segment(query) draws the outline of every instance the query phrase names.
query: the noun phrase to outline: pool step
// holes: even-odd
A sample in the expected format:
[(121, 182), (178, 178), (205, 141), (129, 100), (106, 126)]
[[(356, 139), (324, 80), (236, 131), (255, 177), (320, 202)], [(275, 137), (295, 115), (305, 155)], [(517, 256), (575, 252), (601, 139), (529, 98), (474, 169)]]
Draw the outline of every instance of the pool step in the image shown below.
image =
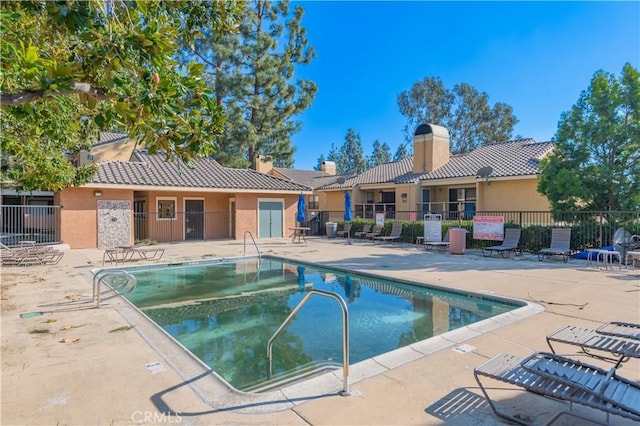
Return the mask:
[(297, 383), (322, 374), (342, 368), (342, 364), (327, 361), (322, 363), (310, 363), (297, 369), (266, 380), (260, 381), (242, 388), (241, 390), (245, 392), (256, 393), (263, 393), (279, 389), (283, 387)]

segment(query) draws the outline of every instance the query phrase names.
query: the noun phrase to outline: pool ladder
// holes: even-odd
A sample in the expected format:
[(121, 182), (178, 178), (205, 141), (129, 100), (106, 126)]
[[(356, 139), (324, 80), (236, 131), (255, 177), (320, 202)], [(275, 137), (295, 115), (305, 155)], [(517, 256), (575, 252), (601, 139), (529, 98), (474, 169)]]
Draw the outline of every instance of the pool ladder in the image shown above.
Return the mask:
[[(137, 281), (135, 277), (126, 271), (118, 270), (109, 270), (105, 271), (101, 271), (95, 274), (93, 280), (93, 291), (92, 300), (96, 302), (96, 306), (100, 309), (101, 297), (100, 284), (103, 283), (109, 285), (115, 294), (109, 297), (110, 298), (119, 295), (127, 294), (135, 289), (137, 285)], [(111, 276), (117, 276), (124, 277), (126, 280), (123, 285), (117, 288), (104, 280), (106, 278)], [(121, 292), (120, 290), (129, 284), (131, 284), (127, 292)]]
[(311, 297), (316, 294), (335, 299), (339, 303), (342, 310), (343, 326), (343, 388), (339, 395), (346, 396), (351, 395), (349, 384), (349, 317), (348, 308), (345, 301), (336, 293), (317, 289), (310, 289), (307, 293), (294, 309), (275, 332), (268, 342), (267, 347), (268, 373), (270, 379), (272, 376), (272, 346), (275, 339), (307, 301)]
[(249, 235), (258, 254), (259, 259), (261, 259), (261, 253), (253, 236), (251, 232), (252, 231), (245, 231), (244, 236), (244, 247), (243, 256), (247, 255), (246, 254), (246, 240), (247, 234)]

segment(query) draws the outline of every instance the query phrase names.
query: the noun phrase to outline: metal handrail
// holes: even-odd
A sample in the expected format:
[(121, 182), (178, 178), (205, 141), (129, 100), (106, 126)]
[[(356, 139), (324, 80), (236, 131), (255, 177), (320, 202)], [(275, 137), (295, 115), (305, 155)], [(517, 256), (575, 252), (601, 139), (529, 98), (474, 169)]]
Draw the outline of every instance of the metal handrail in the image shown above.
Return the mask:
[(269, 379), (272, 375), (272, 349), (273, 341), (308, 300), (312, 296), (316, 294), (332, 298), (338, 301), (342, 310), (343, 324), (343, 389), (339, 395), (346, 396), (351, 395), (349, 384), (348, 372), (349, 366), (349, 319), (348, 308), (345, 301), (336, 293), (315, 289), (311, 289), (304, 297), (284, 321), (269, 340), (267, 346), (267, 357), (269, 368)]
[(252, 231), (245, 231), (244, 236), (244, 249), (243, 256), (247, 255), (246, 254), (246, 237), (248, 233), (257, 251), (259, 259), (261, 259), (261, 253), (253, 236), (251, 232)]
[(135, 289), (137, 285), (137, 280), (134, 276), (129, 273), (125, 271), (119, 270), (110, 270), (108, 271), (103, 271), (102, 275), (100, 272), (94, 275), (93, 282), (93, 289), (92, 300), (96, 301), (96, 306), (100, 309), (101, 295), (100, 288), (100, 284), (103, 283), (106, 277), (118, 275), (123, 275), (127, 277), (129, 281), (133, 283), (129, 290), (125, 293), (121, 293), (121, 292), (112, 287), (116, 294), (120, 294), (121, 295), (129, 293)]

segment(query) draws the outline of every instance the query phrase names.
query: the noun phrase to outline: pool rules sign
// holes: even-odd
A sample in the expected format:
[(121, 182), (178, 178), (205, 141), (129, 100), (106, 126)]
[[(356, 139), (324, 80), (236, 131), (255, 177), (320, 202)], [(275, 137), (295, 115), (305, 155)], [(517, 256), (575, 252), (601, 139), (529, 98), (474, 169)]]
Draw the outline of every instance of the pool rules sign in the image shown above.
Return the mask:
[(473, 221), (473, 239), (493, 240), (500, 241), (504, 240), (504, 216), (474, 216)]
[(424, 237), (426, 241), (438, 242), (442, 241), (442, 216), (439, 214), (424, 214)]

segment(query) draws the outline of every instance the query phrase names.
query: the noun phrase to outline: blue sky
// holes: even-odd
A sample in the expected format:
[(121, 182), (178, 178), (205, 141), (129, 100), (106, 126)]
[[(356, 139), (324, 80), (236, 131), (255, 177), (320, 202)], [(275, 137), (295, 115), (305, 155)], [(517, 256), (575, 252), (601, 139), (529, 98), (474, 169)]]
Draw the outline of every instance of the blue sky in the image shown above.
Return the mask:
[(393, 154), (404, 138), (402, 131), (405, 121), (397, 107), (397, 95), (425, 77), (440, 77), (447, 89), (464, 82), (488, 94), (490, 103), (503, 102), (511, 105), (519, 121), (514, 130), (515, 134), (546, 142), (554, 136), (561, 113), (570, 110), (599, 68), (619, 76), (626, 61), (640, 69), (640, 2), (473, 2), (293, 1), (306, 9), (302, 24), (308, 32), (308, 40), (318, 54), (310, 65), (299, 67), (296, 76), (315, 81), (319, 89), (312, 106), (298, 117), (303, 129), (291, 138), (297, 150), (294, 159), (296, 169), (313, 169), (320, 155), (328, 155), (332, 143), (341, 146), (350, 127), (360, 134), (365, 154), (369, 156), (375, 139), (390, 145)]

